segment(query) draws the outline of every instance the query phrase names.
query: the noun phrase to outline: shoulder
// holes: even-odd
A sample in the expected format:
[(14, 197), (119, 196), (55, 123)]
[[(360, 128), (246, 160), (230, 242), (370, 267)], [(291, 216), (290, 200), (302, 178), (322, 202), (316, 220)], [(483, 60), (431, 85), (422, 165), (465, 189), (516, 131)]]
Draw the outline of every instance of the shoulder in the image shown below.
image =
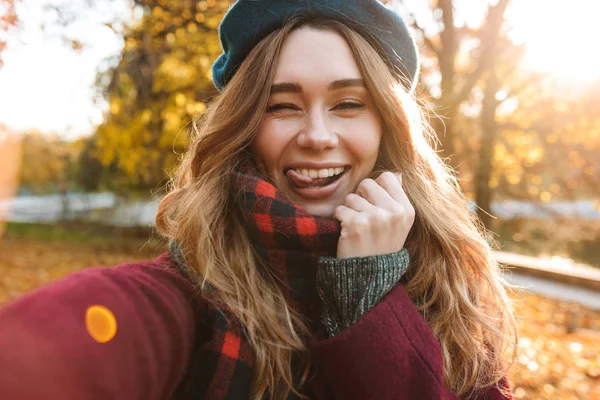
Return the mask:
[(162, 295), (170, 297), (181, 297), (186, 299), (194, 307), (204, 305), (203, 297), (199, 285), (191, 279), (189, 275), (180, 269), (179, 265), (168, 251), (153, 259), (133, 262), (121, 264), (113, 267), (96, 267), (80, 272), (83, 274), (95, 275), (101, 279), (108, 279), (114, 283), (121, 286), (126, 290), (129, 288), (140, 288), (145, 295)]

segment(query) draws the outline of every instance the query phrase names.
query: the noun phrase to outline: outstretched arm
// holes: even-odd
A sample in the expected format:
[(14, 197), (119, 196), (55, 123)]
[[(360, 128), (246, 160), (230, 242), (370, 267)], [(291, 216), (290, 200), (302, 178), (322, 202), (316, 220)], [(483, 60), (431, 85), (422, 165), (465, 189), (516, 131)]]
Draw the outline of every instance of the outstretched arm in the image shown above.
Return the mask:
[[(170, 268), (168, 259), (164, 256), (154, 261), (125, 265), (113, 268), (92, 268), (71, 275), (53, 284), (40, 289), (0, 309), (0, 398), (7, 399), (136, 399), (142, 400), (171, 398), (185, 373), (194, 339), (194, 311), (191, 305), (192, 287), (181, 274)], [(86, 322), (86, 314), (92, 306), (103, 306), (115, 316), (116, 333), (112, 338), (110, 317), (103, 324), (102, 317)]]

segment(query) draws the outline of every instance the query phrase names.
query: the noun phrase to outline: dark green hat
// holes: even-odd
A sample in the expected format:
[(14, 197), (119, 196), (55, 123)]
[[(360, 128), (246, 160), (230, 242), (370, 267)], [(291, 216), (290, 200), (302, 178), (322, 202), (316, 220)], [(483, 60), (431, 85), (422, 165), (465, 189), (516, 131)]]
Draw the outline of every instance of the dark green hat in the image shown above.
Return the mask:
[(272, 32), (280, 28), (292, 17), (300, 16), (309, 19), (319, 18), (332, 19), (348, 23), (368, 40), (379, 45), (384, 60), (388, 62), (393, 71), (403, 77), (409, 90), (413, 90), (418, 79), (419, 69), (418, 53), (414, 40), (402, 18), (394, 11), (385, 6), (377, 0), (238, 0), (227, 12), (219, 28), (219, 35), (224, 53), (219, 57), (213, 66), (213, 81), (218, 90), (222, 91), (253, 47)]

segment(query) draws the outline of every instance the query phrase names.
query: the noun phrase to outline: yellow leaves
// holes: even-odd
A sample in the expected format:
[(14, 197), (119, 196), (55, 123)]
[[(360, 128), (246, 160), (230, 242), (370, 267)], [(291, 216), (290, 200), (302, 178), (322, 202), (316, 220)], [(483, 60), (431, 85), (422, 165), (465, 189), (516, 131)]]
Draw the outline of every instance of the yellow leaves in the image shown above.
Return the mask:
[(190, 103), (186, 105), (186, 110), (189, 115), (194, 116), (203, 113), (206, 109), (206, 104), (203, 102), (193, 102), (195, 103)]
[(177, 93), (175, 96), (175, 100), (176, 104), (178, 107), (182, 107), (184, 106), (186, 102), (186, 98), (185, 94), (181, 93)]
[[(115, 163), (134, 183), (147, 178), (149, 182), (161, 182), (165, 171), (176, 161), (172, 155), (174, 146), (179, 152), (188, 142), (187, 125), (194, 116), (206, 110), (205, 99), (215, 93), (211, 80), (211, 66), (221, 51), (217, 27), (232, 1), (218, 1), (214, 0), (187, 2), (160, 0), (151, 2), (153, 7), (144, 16), (140, 23), (127, 29), (123, 56), (112, 81), (107, 119), (98, 130), (96, 142), (99, 156), (104, 164)], [(152, 57), (139, 57), (141, 51), (149, 51)]]
[[(516, 301), (516, 313), (520, 338), (518, 346), (519, 351), (516, 368), (511, 371), (509, 378), (514, 388), (515, 397), (525, 399), (600, 399), (600, 387), (596, 381), (600, 367), (600, 324), (600, 313), (572, 303), (558, 301), (531, 294), (525, 294)], [(567, 333), (566, 327), (574, 316), (579, 322), (582, 330), (577, 330), (573, 333)]]
[(546, 191), (545, 191), (540, 194), (540, 200), (544, 202), (548, 202), (552, 200), (552, 195), (550, 192)]
[(589, 166), (584, 169), (584, 174), (588, 176), (594, 176), (596, 174), (595, 169), (594, 167)]
[[(20, 136), (14, 134), (0, 124), (0, 167), (2, 171), (0, 175), (0, 203), (13, 197), (16, 193), (19, 187), (19, 178), (23, 161), (22, 152), (22, 140)], [(5, 222), (7, 215), (10, 211), (7, 207), (0, 207), (0, 241), (2, 238), (5, 227)]]
[(165, 58), (159, 67), (155, 77), (155, 84), (153, 90), (158, 91), (175, 92), (180, 88), (192, 85), (197, 77), (197, 70), (188, 63), (176, 57), (170, 56)]
[(42, 191), (50, 189), (54, 186), (64, 182), (67, 177), (67, 172), (73, 159), (77, 156), (77, 149), (71, 143), (67, 142), (56, 136), (46, 134), (42, 134), (36, 131), (32, 131), (23, 135), (23, 159), (30, 161), (34, 160), (36, 162), (28, 162), (27, 166), (22, 169), (21, 184), (26, 186), (36, 191)]
[(131, 38), (127, 38), (125, 42), (125, 51), (130, 52), (137, 48), (138, 44), (138, 43), (135, 39), (130, 37)]
[[(158, 21), (153, 25), (152, 30), (152, 32), (155, 34), (159, 34), (165, 30), (165, 25), (162, 21)], [(171, 35), (173, 34), (168, 34)]]
[(77, 51), (81, 51), (82, 50), (84, 46), (83, 43), (77, 40), (72, 40), (71, 42), (71, 46), (73, 50)]
[(222, 19), (222, 16), (220, 15), (215, 15), (217, 16), (212, 16), (205, 21), (205, 26), (206, 26), (212, 29), (217, 29)]
[(197, 3), (197, 8), (202, 11), (203, 11), (207, 10), (208, 6), (208, 5), (207, 1), (202, 0)]
[(551, 144), (553, 144), (557, 142), (558, 140), (558, 134), (556, 133), (552, 133), (554, 134), (550, 134), (547, 138), (547, 142)]
[(568, 157), (572, 164), (575, 168), (581, 168), (585, 166), (586, 162), (586, 161), (581, 155), (581, 154), (576, 151), (572, 150), (574, 151), (570, 151)]
[(198, 32), (198, 27), (196, 24), (189, 22), (186, 28), (189, 34), (194, 34)]
[(143, 124), (148, 124), (150, 121), (152, 117), (152, 111), (148, 109), (144, 109), (142, 113), (140, 118)]
[(537, 197), (540, 191), (538, 187), (532, 186), (528, 188), (528, 192), (531, 196), (536, 197)]
[(207, 56), (203, 55), (205, 56), (202, 56), (198, 57), (197, 62), (200, 67), (207, 70), (211, 68), (213, 60), (212, 60)]
[(164, 13), (164, 12), (163, 8), (159, 6), (154, 6), (156, 7), (153, 7), (151, 14), (153, 18), (155, 18), (159, 19), (163, 17)]
[(98, 240), (87, 242), (76, 241), (71, 242), (57, 239), (10, 238), (11, 232), (9, 227), (6, 238), (0, 241), (0, 294), (0, 304), (16, 298), (26, 292), (63, 277), (68, 274), (89, 267), (99, 265), (110, 266), (132, 261), (152, 258), (157, 251), (149, 249), (155, 246), (145, 246), (146, 240), (113, 238), (98, 235)]
[(542, 160), (542, 159), (544, 155), (544, 149), (541, 147), (536, 147), (528, 150), (526, 154), (526, 161), (531, 165), (532, 165)]
[(186, 34), (186, 30), (183, 28), (177, 28), (175, 32), (177, 39), (182, 39), (184, 38)]
[(164, 122), (164, 129), (169, 132), (178, 131), (182, 126), (182, 121), (180, 113), (174, 110), (166, 110), (161, 114)]
[(117, 114), (120, 112), (121, 108), (120, 102), (118, 100), (114, 99), (110, 102), (110, 107), (109, 107), (111, 115), (112, 114)]
[(200, 24), (204, 23), (205, 19), (205, 15), (201, 13), (197, 13), (195, 16), (195, 20)]
[(521, 181), (521, 176), (517, 174), (511, 174), (507, 176), (507, 182), (512, 185), (516, 185), (520, 183)]

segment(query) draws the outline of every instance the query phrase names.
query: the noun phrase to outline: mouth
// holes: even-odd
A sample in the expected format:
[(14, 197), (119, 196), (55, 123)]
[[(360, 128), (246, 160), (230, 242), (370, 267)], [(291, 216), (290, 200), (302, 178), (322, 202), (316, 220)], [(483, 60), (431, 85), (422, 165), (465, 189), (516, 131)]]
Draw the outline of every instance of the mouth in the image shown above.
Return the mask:
[(319, 200), (324, 199), (332, 195), (337, 189), (351, 168), (350, 166), (339, 166), (337, 167), (319, 169), (297, 168), (289, 168), (284, 171), (289, 187), (297, 194), (301, 197), (310, 200)]

